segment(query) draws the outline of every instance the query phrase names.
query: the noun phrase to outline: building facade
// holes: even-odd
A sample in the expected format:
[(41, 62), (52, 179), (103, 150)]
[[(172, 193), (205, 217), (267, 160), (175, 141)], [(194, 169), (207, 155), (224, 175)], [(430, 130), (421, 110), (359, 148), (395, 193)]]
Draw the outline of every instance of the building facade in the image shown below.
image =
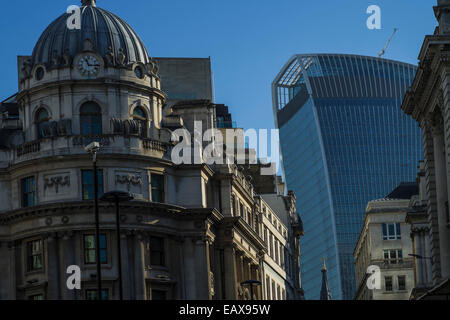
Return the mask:
[(297, 195), (297, 206), (302, 210), (305, 235), (302, 239), (302, 285), (307, 299), (319, 299), (321, 280), (322, 257), (326, 258), (328, 270), (329, 286), (334, 299), (353, 299), (355, 290), (355, 276), (352, 253), (356, 243), (363, 223), (365, 208), (368, 201), (383, 197), (402, 181), (413, 181), (416, 176), (416, 165), (422, 157), (420, 131), (416, 124), (403, 114), (399, 107), (404, 94), (411, 83), (416, 70), (415, 66), (391, 60), (353, 55), (324, 54), (320, 55), (296, 55), (288, 61), (272, 84), (274, 114), (276, 126), (280, 131), (282, 161), (287, 187)]
[[(173, 130), (183, 128), (193, 134), (194, 120), (201, 121), (204, 129), (216, 127), (218, 108), (223, 114), (223, 106), (217, 106), (209, 100), (180, 101), (180, 96), (173, 97), (174, 104), (163, 109), (169, 96), (162, 90), (158, 62), (150, 57), (141, 39), (125, 21), (108, 11), (97, 7), (95, 0), (82, 0), (82, 29), (66, 30), (66, 24), (69, 14), (64, 14), (49, 25), (36, 44), (32, 55), (18, 57), (19, 92), (1, 104), (0, 139), (0, 274), (0, 299), (95, 299), (99, 294), (96, 289), (96, 247), (94, 239), (94, 198), (92, 158), (83, 148), (92, 141), (101, 143), (97, 158), (99, 194), (115, 190), (131, 193), (135, 200), (120, 205), (122, 230), (118, 236), (115, 231), (115, 208), (109, 203), (100, 203), (100, 262), (102, 267), (103, 299), (118, 298), (118, 260), (123, 262), (124, 299), (250, 299), (250, 289), (240, 283), (249, 280), (263, 281), (261, 264), (267, 251), (263, 238), (262, 213), (259, 209), (257, 195), (251, 181), (237, 165), (175, 164), (170, 155), (177, 143), (171, 139)], [(81, 290), (70, 290), (66, 284), (68, 267), (73, 265), (81, 267)], [(121, 258), (116, 253), (115, 243), (119, 235), (122, 246)], [(264, 298), (261, 286), (255, 292), (255, 299)]]
[[(368, 202), (363, 228), (354, 251), (357, 290), (355, 296), (355, 300), (408, 300), (415, 283), (414, 277), (413, 258), (409, 255), (413, 254), (410, 225), (405, 220), (410, 204), (410, 197), (408, 196), (403, 199), (395, 199), (387, 198)], [(376, 266), (380, 268), (381, 285), (379, 289), (367, 287), (367, 281), (371, 274), (367, 269), (371, 266)]]
[[(432, 35), (426, 36), (419, 54), (419, 68), (411, 87), (406, 94), (402, 106), (403, 111), (414, 119), (422, 129), (424, 158), (423, 173), (426, 187), (423, 199), (426, 203), (426, 214), (427, 226), (424, 230), (429, 238), (425, 245), (426, 255), (421, 258), (431, 260), (433, 288), (440, 288), (436, 291), (432, 290), (430, 296), (436, 298), (440, 292), (447, 291), (442, 295), (448, 299), (450, 295), (449, 283), (450, 273), (450, 240), (449, 187), (450, 169), (449, 165), (450, 147), (449, 133), (450, 101), (450, 49), (450, 0), (438, 0), (434, 12), (439, 24)], [(422, 285), (427, 285), (428, 280), (422, 279)], [(425, 266), (421, 266), (423, 271)]]

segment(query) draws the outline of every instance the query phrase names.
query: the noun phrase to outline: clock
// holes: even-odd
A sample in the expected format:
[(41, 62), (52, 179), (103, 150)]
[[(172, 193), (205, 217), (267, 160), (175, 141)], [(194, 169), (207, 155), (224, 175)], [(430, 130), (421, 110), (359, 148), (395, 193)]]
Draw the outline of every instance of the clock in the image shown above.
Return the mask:
[(80, 58), (79, 62), (78, 63), (78, 68), (80, 72), (84, 75), (88, 76), (92, 76), (97, 74), (99, 70), (100, 64), (98, 60), (95, 56), (90, 55), (86, 55), (86, 56)]

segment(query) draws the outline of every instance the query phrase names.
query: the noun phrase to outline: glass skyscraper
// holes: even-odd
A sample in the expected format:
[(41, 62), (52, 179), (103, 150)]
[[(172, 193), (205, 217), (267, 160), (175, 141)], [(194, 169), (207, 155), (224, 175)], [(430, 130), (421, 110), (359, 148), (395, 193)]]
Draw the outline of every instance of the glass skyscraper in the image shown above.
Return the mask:
[(399, 108), (404, 94), (412, 82), (416, 70), (415, 66), (391, 60), (353, 55), (322, 54), (318, 55), (296, 55), (288, 61), (273, 83), (273, 102), (276, 126), (279, 128), (283, 169), (288, 189), (296, 192), (297, 208), (303, 219), (305, 235), (301, 240), (301, 254), (302, 282), (306, 299), (318, 299), (320, 294), (322, 258), (326, 259), (330, 288), (333, 299), (353, 299), (356, 288), (353, 257), (352, 253), (362, 227), (367, 201), (385, 197), (401, 182), (415, 181), (418, 162), (423, 158), (420, 127)]

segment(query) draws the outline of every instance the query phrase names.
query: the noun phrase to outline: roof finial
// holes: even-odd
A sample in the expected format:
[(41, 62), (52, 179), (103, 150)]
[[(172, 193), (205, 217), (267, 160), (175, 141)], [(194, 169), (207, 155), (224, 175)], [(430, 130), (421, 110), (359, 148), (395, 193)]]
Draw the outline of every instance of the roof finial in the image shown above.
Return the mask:
[(95, 8), (96, 4), (96, 0), (81, 0), (82, 4), (82, 6), (94, 6)]
[(332, 300), (331, 294), (328, 283), (327, 275), (327, 271), (325, 263), (325, 258), (323, 258), (322, 278), (322, 285), (320, 293), (320, 300)]

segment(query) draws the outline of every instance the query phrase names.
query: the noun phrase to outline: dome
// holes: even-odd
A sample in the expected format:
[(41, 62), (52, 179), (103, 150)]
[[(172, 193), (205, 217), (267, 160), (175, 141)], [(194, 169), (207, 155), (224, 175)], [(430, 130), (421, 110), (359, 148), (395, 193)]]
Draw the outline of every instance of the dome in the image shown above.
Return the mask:
[(61, 61), (69, 54), (71, 58), (83, 51), (87, 38), (91, 41), (94, 52), (95, 51), (103, 57), (111, 53), (116, 57), (125, 55), (124, 64), (139, 62), (146, 65), (150, 62), (150, 58), (143, 42), (136, 33), (124, 20), (108, 11), (97, 7), (95, 0), (83, 0), (80, 8), (81, 20), (81, 29), (69, 29), (67, 26), (67, 21), (72, 14), (65, 13), (51, 23), (43, 33), (34, 48), (32, 58), (32, 64), (43, 64), (47, 66), (55, 65), (55, 61)]

